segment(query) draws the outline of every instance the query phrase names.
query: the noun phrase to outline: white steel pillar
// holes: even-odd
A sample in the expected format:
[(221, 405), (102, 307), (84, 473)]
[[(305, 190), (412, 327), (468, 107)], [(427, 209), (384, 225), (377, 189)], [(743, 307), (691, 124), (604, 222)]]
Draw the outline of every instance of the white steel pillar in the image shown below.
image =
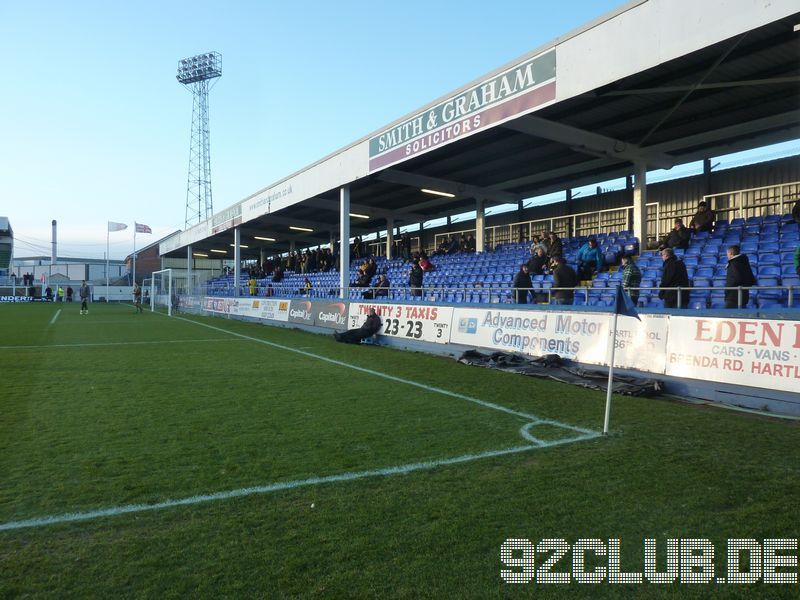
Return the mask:
[(475, 222), (476, 226), (476, 234), (475, 238), (476, 242), (476, 252), (483, 252), (485, 244), (485, 214), (484, 199), (476, 199), (476, 218)]
[(187, 272), (186, 289), (184, 293), (187, 295), (194, 295), (194, 290), (192, 284), (192, 270), (193, 262), (192, 247), (190, 244), (187, 248)]
[(394, 234), (394, 222), (392, 218), (387, 218), (386, 221), (387, 232), (386, 241), (386, 254), (387, 259), (393, 258)]
[(241, 272), (240, 247), (240, 228), (238, 227), (234, 229), (234, 277), (235, 295), (236, 297), (240, 296), (240, 276)]
[(339, 226), (340, 236), (340, 297), (344, 299), (349, 295), (349, 287), (350, 275), (349, 268), (350, 258), (349, 249), (350, 227), (350, 193), (349, 186), (344, 186), (340, 188), (340, 222)]
[(646, 179), (647, 165), (643, 162), (637, 162), (635, 165), (635, 173), (633, 195), (633, 231), (635, 236), (639, 239), (640, 247), (640, 251), (647, 249), (647, 196)]

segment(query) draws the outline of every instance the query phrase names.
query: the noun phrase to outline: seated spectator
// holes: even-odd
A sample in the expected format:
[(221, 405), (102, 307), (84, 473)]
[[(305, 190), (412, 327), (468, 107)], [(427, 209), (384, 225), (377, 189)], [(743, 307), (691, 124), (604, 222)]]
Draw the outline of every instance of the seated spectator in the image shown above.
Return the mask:
[(476, 241), (473, 235), (469, 235), (467, 238), (465, 251), (474, 253), (476, 250)]
[(658, 249), (670, 248), (673, 249), (678, 248), (686, 250), (689, 245), (691, 237), (691, 231), (683, 225), (683, 220), (679, 218), (675, 220), (673, 229), (670, 232), (662, 241)]
[(549, 241), (547, 254), (551, 259), (563, 255), (563, 246), (562, 242), (554, 232), (550, 231), (548, 234), (548, 239)]
[(520, 268), (519, 272), (515, 275), (512, 286), (514, 288), (515, 298), (515, 302), (518, 304), (527, 304), (528, 294), (531, 291), (532, 283), (527, 264), (523, 263)]
[(630, 296), (634, 304), (637, 304), (640, 293), (640, 288), (642, 277), (641, 271), (634, 261), (633, 257), (624, 254), (621, 258), (622, 272), (621, 285)]
[(421, 269), (425, 272), (430, 272), (435, 270), (435, 266), (430, 261), (424, 251), (420, 253), (419, 260), (419, 264)]
[(390, 286), (388, 278), (384, 274), (378, 275), (378, 280), (373, 289), (366, 291), (363, 296), (364, 299), (371, 299), (384, 298), (388, 297), (389, 286)]
[(715, 220), (715, 214), (707, 205), (705, 201), (701, 201), (698, 205), (698, 210), (690, 222), (689, 227), (694, 233), (703, 232), (711, 232), (713, 229), (713, 224)]
[(742, 287), (741, 294), (741, 305), (739, 302), (739, 289), (725, 289), (725, 309), (746, 307), (749, 300), (749, 286), (757, 285), (757, 281), (754, 275), (747, 255), (741, 253), (739, 245), (732, 245), (727, 248), (728, 262), (726, 268), (726, 288), (735, 288)]
[(299, 294), (309, 296), (313, 288), (312, 284), (308, 277), (304, 277), (303, 287), (299, 290)]
[(678, 292), (677, 288), (681, 287), (680, 308), (688, 308), (690, 295), (688, 274), (684, 263), (676, 257), (672, 248), (668, 247), (661, 250), (661, 255), (663, 262), (663, 272), (660, 286), (659, 297), (664, 301), (664, 308), (678, 308)]
[(535, 255), (536, 248), (541, 247), (544, 251), (546, 255), (548, 251), (548, 244), (542, 241), (539, 235), (533, 235), (531, 242), (531, 248), (530, 246), (531, 255)]
[(366, 288), (370, 286), (371, 278), (368, 276), (363, 268), (358, 268), (358, 274), (356, 282), (354, 283), (354, 287), (361, 287)]
[(459, 252), (461, 247), (458, 240), (455, 235), (451, 235), (450, 241), (448, 247), (447, 254), (454, 254)]
[(572, 304), (574, 300), (574, 289), (578, 284), (578, 278), (576, 273), (565, 261), (563, 257), (559, 255), (553, 258), (554, 269), (553, 272), (553, 288), (565, 288), (563, 289), (556, 289), (551, 296), (553, 304), (562, 305)]
[(542, 245), (537, 245), (533, 252), (533, 256), (529, 259), (527, 264), (530, 275), (541, 275), (548, 271), (549, 271), (548, 258)]
[(349, 330), (345, 332), (336, 332), (333, 334), (336, 341), (347, 343), (359, 344), (364, 339), (372, 336), (379, 332), (382, 324), (380, 318), (377, 314), (374, 308), (370, 308), (368, 317), (365, 322), (358, 328)]
[(590, 280), (595, 272), (601, 272), (604, 260), (595, 238), (589, 238), (589, 240), (582, 246), (578, 252), (577, 257), (578, 274), (580, 279), (585, 280)]

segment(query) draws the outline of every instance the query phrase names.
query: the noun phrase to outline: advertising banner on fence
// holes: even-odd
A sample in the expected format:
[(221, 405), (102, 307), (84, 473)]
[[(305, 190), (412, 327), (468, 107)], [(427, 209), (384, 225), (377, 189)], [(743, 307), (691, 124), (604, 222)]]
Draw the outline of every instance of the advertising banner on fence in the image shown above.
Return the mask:
[(242, 298), (219, 298), (207, 297), (205, 301), (205, 310), (211, 312), (260, 319), (264, 319), (285, 322), (289, 320), (289, 309), (290, 301), (286, 299)]
[[(615, 367), (622, 368), (631, 368), (654, 373), (663, 374), (665, 369), (665, 356), (670, 323), (668, 315), (650, 315), (640, 314), (641, 321), (628, 317), (619, 317), (617, 325)], [(609, 360), (607, 357), (602, 364), (607, 365)]]
[(666, 374), (678, 377), (722, 382), (739, 385), (797, 392), (800, 387), (800, 322), (757, 319), (684, 317), (671, 316), (666, 357)]
[(348, 328), (355, 328), (360, 326), (366, 319), (370, 308), (375, 308), (381, 319), (383, 325), (380, 334), (386, 336), (446, 344), (450, 341), (450, 330), (453, 312), (451, 307), (377, 303), (373, 304), (360, 302), (350, 304)]
[(315, 320), (314, 325), (330, 329), (343, 330), (347, 329), (348, 313), (348, 303), (343, 301), (334, 302), (330, 301), (316, 301), (312, 303)]
[(547, 312), (477, 308), (455, 308), (451, 338), (453, 343), (538, 356), (549, 354), (558, 354), (565, 358), (591, 364), (604, 364), (606, 360), (610, 315), (605, 313)]
[(288, 322), (293, 323), (307, 325), (314, 325), (315, 319), (315, 313), (310, 300), (296, 299), (292, 299), (290, 305)]

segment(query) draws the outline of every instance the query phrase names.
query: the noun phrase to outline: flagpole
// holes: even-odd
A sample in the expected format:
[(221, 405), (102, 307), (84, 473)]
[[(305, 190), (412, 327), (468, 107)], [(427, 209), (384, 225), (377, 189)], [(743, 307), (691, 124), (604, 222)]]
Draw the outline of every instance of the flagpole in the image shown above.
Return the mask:
[(610, 417), (611, 399), (613, 383), (613, 374), (615, 358), (617, 327), (618, 314), (616, 311), (614, 314), (612, 327), (613, 331), (611, 338), (611, 354), (609, 366), (606, 403), (603, 434), (608, 434)]
[(106, 293), (105, 295), (106, 301), (108, 304), (109, 298), (108, 300), (109, 294), (109, 245), (110, 229), (110, 225), (107, 224), (107, 241), (106, 264)]
[(137, 224), (135, 223), (134, 231), (133, 256), (133, 285), (136, 286), (136, 236)]

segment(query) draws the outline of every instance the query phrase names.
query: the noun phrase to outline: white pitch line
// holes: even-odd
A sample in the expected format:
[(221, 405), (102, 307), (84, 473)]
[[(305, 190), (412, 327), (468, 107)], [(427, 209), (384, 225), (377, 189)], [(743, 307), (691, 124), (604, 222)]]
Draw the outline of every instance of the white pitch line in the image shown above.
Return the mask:
[(440, 394), (460, 399), (494, 410), (514, 415), (539, 424), (547, 424), (579, 432), (583, 434), (596, 434), (596, 431), (549, 419), (545, 419), (531, 414), (518, 411), (493, 403), (448, 390), (405, 379), (370, 369), (276, 343), (235, 332), (204, 323), (181, 317), (172, 317), (217, 331), (298, 354), (375, 376)]
[(213, 339), (175, 340), (127, 341), (129, 342), (108, 342), (86, 343), (57, 344), (43, 345), (22, 345), (0, 346), (0, 350), (35, 349), (65, 348), (86, 347), (122, 346), (141, 345), (168, 344), (189, 343), (226, 342), (235, 341), (228, 338), (216, 338)]
[(5, 531), (46, 526), (140, 512), (160, 510), (176, 507), (237, 498), (329, 483), (344, 482), (368, 478), (410, 473), (415, 471), (428, 470), (441, 466), (464, 463), (582, 441), (599, 437), (599, 433), (546, 442), (539, 441), (537, 445), (520, 446), (463, 455), (451, 458), (413, 463), (378, 469), (343, 473), (339, 474), (273, 483), (267, 485), (236, 489), (176, 499), (171, 499), (151, 504), (130, 504), (83, 512), (67, 513), (4, 523), (0, 524), (0, 531)]
[[(333, 475), (274, 483), (255, 487), (243, 488), (163, 501), (158, 503), (125, 505), (83, 512), (67, 513), (4, 523), (0, 524), (0, 531), (38, 527), (135, 513), (237, 498), (258, 494), (263, 494), (321, 484), (356, 480), (371, 477), (386, 476), (432, 469), (436, 467), (456, 464), (584, 441), (600, 437), (599, 432), (539, 417), (475, 398), (440, 388), (405, 379), (283, 345), (180, 317), (173, 317), (181, 320), (237, 337), (292, 352), (340, 366), (432, 392), (460, 399), (494, 410), (520, 417), (528, 421), (519, 431), (520, 435), (531, 444), (448, 458), (364, 471), (349, 472)], [(539, 440), (528, 431), (532, 426), (550, 425), (578, 432), (579, 436), (549, 441)], [(211, 339), (205, 341), (220, 341)]]
[(57, 311), (52, 318), (49, 323), (50, 326), (54, 325), (61, 313), (61, 309), (58, 309)]

